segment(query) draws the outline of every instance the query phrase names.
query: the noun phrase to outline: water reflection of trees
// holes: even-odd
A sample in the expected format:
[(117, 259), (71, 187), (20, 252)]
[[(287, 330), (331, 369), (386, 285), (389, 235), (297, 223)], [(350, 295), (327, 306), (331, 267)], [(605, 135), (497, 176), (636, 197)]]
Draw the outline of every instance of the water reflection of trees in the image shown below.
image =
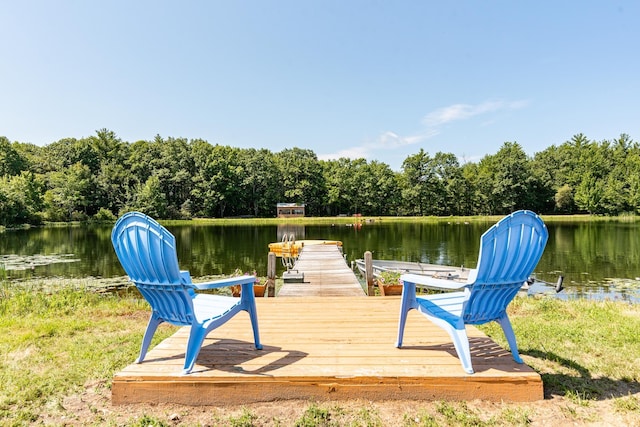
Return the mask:
[(581, 223), (573, 224), (549, 225), (550, 240), (541, 263), (546, 271), (552, 271), (556, 269), (563, 272), (577, 283), (584, 284), (591, 282), (601, 283), (608, 278), (636, 278), (637, 267), (640, 263), (640, 241), (637, 231), (638, 225), (622, 223)]
[[(372, 251), (374, 258), (476, 267), (480, 236), (492, 223), (443, 222), (439, 223), (385, 223), (383, 219), (372, 224), (340, 225), (308, 225), (304, 227), (304, 238), (341, 240), (348, 262), (362, 257), (366, 250)], [(559, 274), (565, 275), (565, 286), (579, 286), (602, 287), (604, 293), (609, 290), (610, 279), (634, 279), (640, 275), (640, 225), (633, 223), (605, 222), (549, 223), (549, 242), (536, 271), (536, 277), (555, 283)], [(266, 275), (268, 244), (278, 240), (278, 226), (229, 226), (188, 224), (167, 227), (176, 236), (178, 256), (181, 268), (190, 270), (194, 277), (232, 273), (236, 268), (246, 272), (255, 270), (260, 275)], [(45, 276), (79, 277), (92, 276), (109, 278), (124, 275), (110, 242), (111, 226), (86, 225), (84, 226), (50, 227), (6, 231), (0, 240), (0, 254), (35, 255), (72, 254), (80, 262), (53, 264), (23, 273)], [(297, 240), (302, 231), (296, 230)]]

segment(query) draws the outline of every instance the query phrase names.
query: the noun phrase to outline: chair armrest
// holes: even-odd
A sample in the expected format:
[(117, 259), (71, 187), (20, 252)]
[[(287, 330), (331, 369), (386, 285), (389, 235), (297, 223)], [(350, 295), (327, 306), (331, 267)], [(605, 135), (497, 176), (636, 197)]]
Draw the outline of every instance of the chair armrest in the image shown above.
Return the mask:
[(181, 270), (180, 272), (180, 276), (183, 283), (186, 284), (192, 284), (192, 282), (189, 271), (185, 270)]
[(217, 288), (230, 286), (235, 285), (249, 284), (253, 283), (257, 280), (255, 276), (247, 275), (239, 276), (231, 277), (210, 282), (200, 283), (194, 283), (195, 288), (200, 290)]
[(418, 286), (433, 288), (438, 289), (442, 289), (457, 290), (465, 287), (469, 285), (468, 281), (462, 282), (453, 280), (436, 278), (429, 276), (413, 274), (404, 274), (400, 276), (400, 280), (404, 283), (412, 283)]

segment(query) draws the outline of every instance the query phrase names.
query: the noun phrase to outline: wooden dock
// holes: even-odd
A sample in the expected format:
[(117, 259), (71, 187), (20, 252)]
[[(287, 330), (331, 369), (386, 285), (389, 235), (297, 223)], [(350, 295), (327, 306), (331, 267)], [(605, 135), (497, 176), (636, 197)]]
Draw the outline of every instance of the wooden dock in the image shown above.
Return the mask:
[(261, 340), (265, 349), (254, 350), (249, 316), (244, 311), (219, 328), (211, 332), (205, 341), (192, 375), (181, 375), (188, 332), (188, 328), (182, 328), (151, 350), (143, 364), (133, 364), (116, 373), (112, 382), (112, 401), (114, 405), (136, 403), (177, 403), (189, 405), (217, 405), (275, 401), (285, 399), (339, 400), (354, 399), (380, 400), (395, 399), (426, 400), (445, 400), (534, 401), (543, 399), (543, 386), (540, 375), (527, 366), (515, 363), (508, 352), (473, 327), (468, 327), (471, 344), (472, 362), (476, 373), (470, 376), (464, 372), (448, 335), (414, 311), (409, 313), (402, 350), (395, 348), (400, 297), (300, 297), (296, 298), (257, 298), (257, 306)]
[(353, 271), (347, 264), (338, 246), (321, 244), (305, 246), (301, 249), (299, 256), (292, 269), (304, 275), (303, 281), (298, 283), (285, 283), (278, 292), (277, 297), (290, 297), (313, 296), (324, 297), (347, 296), (366, 296), (364, 291)]

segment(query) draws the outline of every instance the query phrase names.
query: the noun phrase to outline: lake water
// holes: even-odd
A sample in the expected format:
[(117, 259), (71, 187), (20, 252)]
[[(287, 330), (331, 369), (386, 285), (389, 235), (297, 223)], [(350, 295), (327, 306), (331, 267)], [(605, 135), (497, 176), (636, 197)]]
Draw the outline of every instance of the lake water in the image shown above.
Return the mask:
[[(189, 270), (194, 277), (233, 273), (237, 269), (266, 276), (268, 244), (281, 240), (282, 235), (294, 234), (297, 239), (329, 239), (342, 241), (348, 263), (362, 257), (365, 251), (371, 251), (375, 259), (401, 260), (470, 267), (476, 267), (480, 235), (494, 222), (450, 223), (385, 223), (384, 219), (370, 224), (344, 225), (302, 225), (230, 226), (188, 224), (167, 227), (176, 237), (181, 268)], [(549, 241), (535, 273), (537, 279), (555, 284), (559, 275), (564, 276), (565, 291), (560, 297), (587, 297), (620, 299), (640, 302), (640, 224), (619, 222), (590, 222), (560, 223), (548, 222)], [(13, 230), (0, 234), (0, 265), (4, 264), (6, 276), (11, 279), (39, 277), (116, 277), (124, 275), (110, 242), (111, 225), (83, 225), (79, 226), (34, 228), (26, 230)], [(550, 291), (552, 287), (537, 283), (536, 291)], [(279, 264), (279, 272), (285, 268)]]

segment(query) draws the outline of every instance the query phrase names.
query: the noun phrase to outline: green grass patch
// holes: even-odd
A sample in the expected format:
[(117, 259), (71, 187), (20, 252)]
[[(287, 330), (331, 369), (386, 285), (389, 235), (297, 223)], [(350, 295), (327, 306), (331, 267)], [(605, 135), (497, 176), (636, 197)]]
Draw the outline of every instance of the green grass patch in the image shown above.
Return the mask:
[[(493, 223), (503, 218), (503, 215), (480, 215), (478, 216), (363, 216), (359, 217), (347, 216), (319, 217), (277, 218), (195, 218), (191, 220), (162, 220), (161, 223), (165, 225), (195, 225), (199, 224), (208, 225), (271, 225), (286, 224), (309, 225), (351, 224), (359, 222), (365, 222), (374, 223), (378, 222), (393, 223), (431, 223), (454, 222), (486, 222)], [(640, 216), (608, 216), (586, 215), (541, 215), (545, 222), (623, 222), (633, 222), (640, 221)]]
[[(27, 288), (16, 285), (0, 284), (0, 374), (0, 424), (18, 424), (35, 421), (43, 411), (65, 411), (62, 403), (65, 396), (82, 391), (88, 382), (97, 383), (109, 388), (112, 375), (118, 370), (135, 360), (149, 313), (147, 303), (137, 298), (124, 298), (111, 294), (100, 294), (82, 289), (62, 287), (57, 291), (47, 291), (42, 287)], [(154, 344), (169, 335), (174, 328), (164, 327), (154, 338)]]
[(640, 414), (640, 399), (634, 396), (630, 396), (619, 397), (614, 400), (614, 407), (616, 411), (626, 413), (630, 412), (634, 412)]
[[(542, 374), (546, 395), (560, 395), (584, 402), (611, 396), (619, 389), (640, 383), (640, 364), (634, 362), (640, 353), (640, 341), (637, 336), (640, 329), (640, 306), (621, 302), (580, 300), (568, 301), (542, 297), (522, 297), (514, 300), (510, 305), (508, 311), (517, 338), (519, 350), (525, 362)], [(503, 347), (509, 348), (501, 329), (495, 322), (479, 327)]]
[(329, 409), (320, 406), (316, 404), (312, 404), (306, 409), (301, 418), (296, 421), (295, 427), (305, 427), (326, 426), (330, 426), (335, 425), (332, 421), (331, 413)]
[(233, 416), (229, 417), (228, 421), (228, 425), (232, 427), (250, 427), (254, 426), (258, 417), (254, 414), (245, 408), (243, 408), (242, 413), (237, 416)]

